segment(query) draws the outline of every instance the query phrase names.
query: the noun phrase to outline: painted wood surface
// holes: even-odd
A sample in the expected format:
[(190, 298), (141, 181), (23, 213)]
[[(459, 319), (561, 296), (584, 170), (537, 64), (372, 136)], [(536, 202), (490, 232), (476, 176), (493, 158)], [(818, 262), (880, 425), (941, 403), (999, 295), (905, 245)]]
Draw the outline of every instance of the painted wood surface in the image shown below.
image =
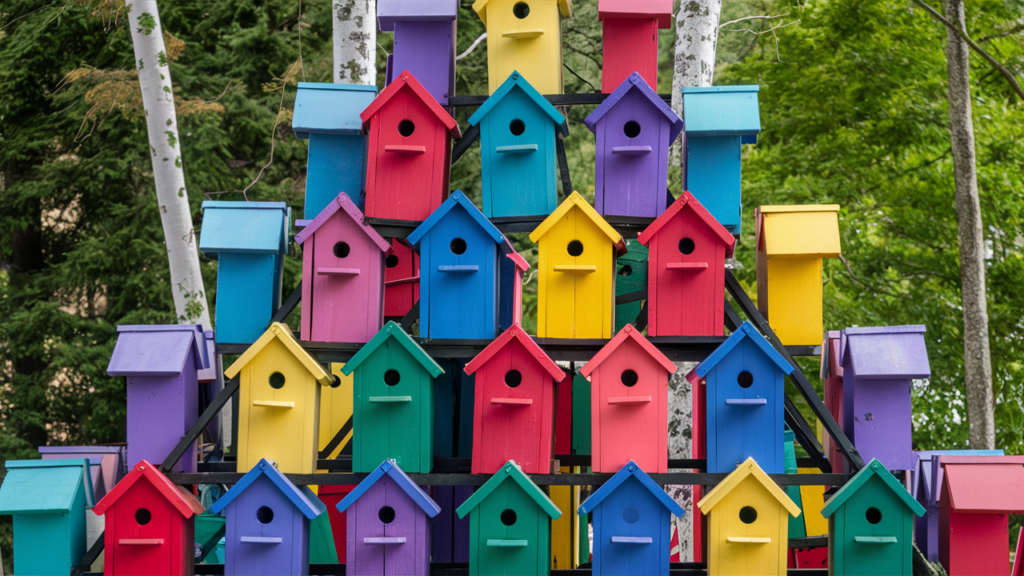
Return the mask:
[[(616, 269), (615, 288), (617, 297), (622, 295), (648, 289), (648, 248), (635, 239), (628, 239), (626, 243), (627, 253), (616, 259)], [(615, 304), (615, 324), (614, 329), (616, 333), (627, 324), (635, 324), (638, 315), (643, 305), (642, 300), (623, 304)]]
[(84, 458), (89, 461), (93, 493), (97, 500), (102, 498), (127, 473), (126, 454), (126, 446), (120, 445), (113, 446), (39, 446), (38, 451), (42, 460), (63, 460)]
[[(810, 537), (817, 536), (824, 536), (828, 534), (828, 523), (822, 512), (824, 501), (825, 486), (800, 486), (802, 516), (804, 524), (806, 536)], [(798, 474), (810, 474), (821, 473), (818, 468), (798, 468)]]
[(404, 239), (391, 239), (391, 248), (385, 253), (385, 281), (384, 314), (386, 318), (399, 318), (404, 317), (419, 299), (420, 268), (419, 261), (419, 255)]
[(430, 489), (432, 499), (440, 506), (441, 512), (430, 521), (431, 539), (431, 558), (434, 563), (460, 562), (469, 563), (469, 520), (459, 518), (455, 510), (464, 503), (473, 493), (473, 486), (435, 486)]
[[(654, 17), (634, 17), (617, 13), (607, 13), (603, 8), (603, 4), (599, 3), (599, 19), (603, 21), (602, 50), (603, 55), (602, 78), (602, 92), (610, 93), (633, 72), (640, 74), (647, 84), (657, 87), (658, 29), (666, 26), (660, 26), (661, 19)], [(671, 14), (673, 8), (668, 4), (665, 14)]]
[(393, 51), (388, 60), (388, 77), (394, 77), (396, 72), (408, 71), (416, 76), (432, 96), (442, 105), (447, 105), (450, 96), (454, 96), (455, 77), (456, 21), (458, 6), (457, 0), (410, 1), (406, 0), (379, 0), (377, 6), (378, 25), (382, 32), (394, 31)]
[[(579, 547), (579, 518), (574, 514), (563, 514), (560, 518), (551, 520), (551, 569), (572, 569), (577, 567), (579, 563), (578, 551)], [(579, 503), (580, 490), (578, 486), (553, 486), (549, 488), (552, 502), (560, 509), (575, 510)], [(559, 468), (562, 473), (573, 473), (573, 468), (564, 466)]]
[[(563, 87), (561, 19), (572, 17), (572, 0), (475, 0), (473, 9), (484, 23), (488, 36), (487, 44), (489, 92), (494, 93), (508, 76), (518, 70), (542, 94), (562, 94)], [(526, 5), (525, 9), (516, 6), (521, 4)]]
[[(822, 345), (822, 354), (821, 377), (823, 381), (823, 399), (826, 407), (837, 423), (845, 431), (845, 426), (843, 418), (843, 372), (841, 360), (840, 337), (840, 331), (826, 331)], [(837, 444), (826, 433), (822, 440), (823, 451), (831, 464), (834, 472), (845, 472), (848, 468), (848, 462)]]

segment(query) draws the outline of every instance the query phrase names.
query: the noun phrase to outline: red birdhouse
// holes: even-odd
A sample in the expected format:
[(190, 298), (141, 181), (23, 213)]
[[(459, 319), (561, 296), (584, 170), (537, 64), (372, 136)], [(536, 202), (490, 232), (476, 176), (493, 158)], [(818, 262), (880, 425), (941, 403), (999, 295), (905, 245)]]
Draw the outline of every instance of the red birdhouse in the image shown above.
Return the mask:
[(668, 375), (674, 373), (677, 367), (635, 328), (627, 323), (581, 370), (581, 375), (591, 381), (592, 470), (596, 473), (615, 473), (632, 460), (642, 469), (654, 473), (667, 473), (668, 438), (667, 412)]
[(384, 313), (385, 318), (400, 318), (405, 316), (419, 299), (419, 255), (405, 240), (396, 238), (391, 240), (391, 247), (385, 254), (385, 280)]
[(599, 0), (598, 7), (599, 20), (603, 22), (603, 55), (602, 92), (608, 94), (612, 92), (634, 72), (638, 72), (649, 86), (657, 87), (658, 48), (658, 28), (670, 28), (672, 12), (672, 0)]
[(513, 324), (465, 367), (465, 372), (471, 375), (476, 372), (472, 469), (472, 474), (494, 474), (510, 460), (515, 460), (527, 474), (550, 474), (553, 454), (553, 426), (555, 407), (554, 383), (561, 382), (566, 375), (518, 324)]
[(189, 492), (175, 485), (154, 466), (146, 460), (142, 460), (92, 509), (96, 514), (105, 515), (104, 572), (107, 576), (130, 575), (151, 575), (155, 576), (192, 575), (194, 568), (194, 517), (205, 512), (202, 504)]
[(688, 192), (684, 192), (670, 207), (638, 236), (638, 241), (649, 248), (648, 283), (648, 299), (649, 315), (648, 336), (722, 336), (724, 332), (724, 258), (732, 256), (736, 239)]
[(457, 123), (407, 70), (385, 88), (375, 100), (360, 115), (367, 140), (366, 205), (365, 213), (366, 217), (419, 221), (424, 220), (447, 198), (449, 187), (451, 139), (461, 139), (461, 133)]

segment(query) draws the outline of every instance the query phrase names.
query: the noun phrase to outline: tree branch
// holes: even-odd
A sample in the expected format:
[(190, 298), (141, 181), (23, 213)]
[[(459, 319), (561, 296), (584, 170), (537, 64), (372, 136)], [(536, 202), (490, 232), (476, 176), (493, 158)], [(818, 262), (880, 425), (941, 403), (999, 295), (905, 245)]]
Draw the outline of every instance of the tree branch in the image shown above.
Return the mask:
[(487, 34), (488, 33), (484, 32), (462, 53), (455, 57), (456, 61), (460, 61), (473, 52), (483, 40), (487, 38)]
[(748, 20), (763, 19), (767, 20), (781, 18), (789, 15), (788, 13), (786, 14), (767, 16), (762, 15), (760, 16), (750, 16), (726, 22), (719, 25), (720, 28), (731, 24), (739, 22)]
[(979, 38), (977, 42), (980, 44), (995, 39), (1013, 35), (1024, 31), (1024, 23), (1022, 23), (1006, 31), (1001, 32), (985, 36)]

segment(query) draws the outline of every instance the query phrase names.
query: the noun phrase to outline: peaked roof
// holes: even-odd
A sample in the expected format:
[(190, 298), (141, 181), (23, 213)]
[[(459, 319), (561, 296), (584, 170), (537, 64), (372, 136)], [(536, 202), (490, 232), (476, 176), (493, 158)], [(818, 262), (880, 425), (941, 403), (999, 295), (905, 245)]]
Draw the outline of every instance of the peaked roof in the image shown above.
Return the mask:
[(507, 479), (511, 479), (553, 520), (557, 519), (562, 515), (561, 511), (539, 487), (524, 473), (519, 465), (514, 460), (510, 460), (456, 510), (458, 517), (463, 518), (474, 509)]
[(609, 239), (616, 247), (617, 253), (621, 255), (626, 253), (625, 243), (622, 237), (578, 192), (574, 191), (528, 236), (535, 244), (569, 213), (573, 208), (577, 208), (593, 222)]
[(289, 327), (281, 322), (275, 322), (224, 372), (227, 378), (233, 378), (269, 344), (275, 340), (279, 341), (303, 366), (321, 385), (330, 385), (333, 381), (333, 377), (296, 342)]
[(438, 515), (441, 509), (439, 505), (421, 488), (407, 476), (405, 472), (400, 469), (394, 459), (387, 459), (364, 479), (344, 498), (336, 506), (338, 511), (343, 512), (358, 500), (368, 490), (386, 475), (394, 481), (417, 505), (427, 516), (432, 518)]
[(471, 375), (489, 361), (499, 351), (503, 349), (514, 341), (518, 341), (541, 367), (557, 382), (561, 382), (565, 378), (566, 374), (536, 343), (521, 326), (514, 324), (501, 334), (472, 360), (464, 368), (466, 374)]
[(430, 214), (428, 218), (415, 229), (406, 239), (411, 244), (415, 245), (456, 206), (460, 206), (466, 211), (473, 221), (477, 223), (484, 232), (493, 239), (495, 243), (500, 244), (505, 243), (505, 237), (460, 190), (455, 190), (441, 205)]
[(85, 490), (86, 506), (91, 507), (94, 503), (94, 497), (88, 459), (64, 459), (60, 460), (27, 460), (15, 461), (9, 460), (4, 463), (7, 472), (0, 490), (0, 514), (28, 514), (58, 512), (65, 512), (71, 509), (75, 498), (81, 488)]
[[(487, 21), (486, 14), (486, 6), (490, 0), (476, 0), (472, 6), (472, 8), (477, 14), (483, 23), (486, 25)], [(557, 0), (559, 11), (562, 18), (572, 18), (572, 0)]]
[(112, 506), (141, 479), (146, 479), (185, 519), (204, 513), (204, 508), (197, 498), (185, 489), (174, 484), (154, 465), (143, 458), (102, 500), (95, 505), (93, 510), (97, 515), (102, 515)]
[(607, 18), (647, 18), (658, 19), (658, 28), (669, 28), (672, 14), (672, 0), (599, 0), (598, 5), (599, 22)]
[(556, 125), (563, 136), (568, 136), (569, 132), (567, 119), (539, 93), (518, 71), (514, 71), (506, 80), (484, 103), (469, 119), (469, 124), (475, 126), (489, 113), (514, 89), (518, 88), (544, 112)]
[(634, 461), (631, 460), (579, 506), (578, 513), (582, 514), (589, 513), (604, 501), (606, 497), (611, 494), (630, 478), (635, 478), (645, 488), (666, 508), (676, 516), (682, 517), (685, 513), (682, 507), (666, 493), (664, 489), (652, 480)]
[(260, 477), (264, 476), (305, 516), (311, 520), (326, 511), (326, 507), (307, 486), (300, 488), (294, 485), (284, 474), (279, 471), (273, 463), (265, 459), (261, 459), (258, 464), (247, 473), (226, 493), (210, 507), (209, 512), (218, 513), (222, 511)]
[(210, 368), (206, 339), (201, 325), (121, 325), (116, 328), (119, 335), (107, 369), (108, 376), (178, 376), (184, 371), (188, 353), (194, 351), (194, 367), (196, 371)]
[(1002, 449), (994, 450), (949, 450), (917, 451), (913, 452), (917, 457), (917, 466), (913, 473), (912, 483), (915, 496), (920, 497), (924, 496), (929, 504), (934, 504), (938, 502), (942, 476), (941, 467), (939, 467), (939, 478), (932, 478), (933, 470), (932, 461), (938, 457), (947, 456), (1001, 456), (1006, 455)]
[(459, 7), (459, 0), (377, 0), (377, 12), (378, 26), (382, 32), (393, 32), (397, 22), (425, 22), (452, 21), (456, 20)]
[(301, 245), (304, 241), (310, 237), (335, 214), (341, 211), (351, 219), (382, 252), (386, 252), (390, 248), (390, 244), (374, 229), (364, 222), (364, 215), (343, 191), (323, 209), (304, 229), (295, 236), (295, 242)]
[(702, 378), (734, 349), (743, 339), (749, 339), (781, 370), (787, 375), (791, 374), (795, 368), (778, 352), (770, 344), (754, 327), (750, 322), (746, 321), (735, 331), (709, 356), (691, 371), (691, 374), (695, 374), (698, 378)]
[(951, 509), (956, 512), (979, 513), (1003, 513), (1020, 514), (1024, 512), (1024, 456), (940, 456), (939, 463), (945, 470), (945, 482), (949, 488)]
[(826, 502), (821, 512), (824, 517), (829, 517), (837, 510), (873, 476), (878, 477), (889, 489), (895, 493), (906, 506), (918, 516), (924, 515), (926, 509), (913, 498), (903, 485), (899, 483), (878, 459), (874, 459), (859, 471)]
[(397, 323), (390, 321), (348, 361), (342, 369), (343, 374), (349, 376), (365, 360), (371, 356), (375, 351), (389, 339), (393, 339), (397, 342), (434, 378), (445, 372)]
[(858, 379), (925, 378), (930, 377), (930, 368), (924, 336), (926, 329), (925, 325), (909, 325), (907, 326), (875, 327), (861, 327), (844, 329), (842, 336), (841, 361), (845, 364), (850, 362)]
[(382, 110), (384, 106), (390, 102), (393, 97), (406, 88), (410, 89), (413, 93), (435, 116), (446, 128), (453, 139), (460, 139), (462, 135), (457, 122), (450, 115), (410, 72), (404, 71), (379, 94), (379, 95), (360, 115), (363, 125), (363, 133), (367, 132), (370, 119)]
[(290, 211), (285, 202), (207, 201), (202, 202), (203, 217), (202, 227), (199, 234), (199, 249), (207, 254), (222, 253), (281, 254), (286, 251), (286, 231), (288, 227)]
[(633, 71), (584, 121), (588, 129), (596, 133), (598, 122), (628, 94), (631, 90), (636, 89), (661, 113), (670, 124), (669, 143), (674, 142), (683, 129), (683, 121), (646, 82), (639, 73)]
[(793, 502), (782, 489), (777, 486), (771, 479), (756, 463), (753, 458), (749, 458), (742, 463), (720, 483), (703, 497), (697, 504), (703, 514), (707, 514), (727, 495), (742, 482), (749, 477), (756, 479), (778, 502), (784, 506), (791, 516), (798, 517), (801, 512), (800, 507)]
[(732, 258), (736, 240), (694, 196), (685, 190), (681, 196), (672, 203), (668, 208), (637, 237), (638, 242), (646, 246), (655, 235), (669, 222), (686, 207), (693, 211), (726, 246), (726, 256)]
[(506, 244), (508, 245), (508, 249), (505, 254), (506, 257), (513, 261), (514, 265), (521, 271), (524, 272), (530, 268), (529, 263), (510, 245), (506, 239)]
[(595, 356), (580, 369), (580, 374), (589, 379), (590, 375), (628, 339), (636, 343), (654, 360), (665, 370), (670, 374), (676, 373), (677, 366), (670, 360), (648, 340), (631, 324), (626, 324), (609, 342), (605, 344)]
[(362, 136), (362, 123), (358, 113), (366, 108), (376, 97), (378, 91), (375, 85), (299, 82), (293, 112), (292, 129), (299, 138), (308, 138), (311, 133)]

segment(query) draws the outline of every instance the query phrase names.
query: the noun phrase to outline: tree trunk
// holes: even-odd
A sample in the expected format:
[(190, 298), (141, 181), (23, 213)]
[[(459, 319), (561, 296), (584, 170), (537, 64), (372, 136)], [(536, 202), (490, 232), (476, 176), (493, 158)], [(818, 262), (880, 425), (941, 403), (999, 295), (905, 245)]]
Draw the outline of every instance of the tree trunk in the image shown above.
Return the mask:
[(171, 286), (177, 319), (182, 324), (201, 324), (206, 329), (212, 329), (206, 293), (199, 263), (197, 241), (183, 174), (177, 121), (171, 80), (156, 0), (127, 0), (126, 5), (147, 125), (154, 180), (169, 262)]
[(333, 37), (334, 83), (355, 84), (376, 84), (376, 0), (333, 0)]
[[(964, 358), (970, 445), (974, 449), (995, 449), (994, 407), (985, 278), (985, 250), (982, 219), (976, 171), (975, 143), (970, 96), (969, 46), (955, 31), (947, 28), (947, 66), (949, 89), (948, 96), (955, 184), (956, 211), (958, 216), (964, 333)], [(954, 25), (965, 31), (965, 14), (963, 0), (946, 0), (946, 17)]]

